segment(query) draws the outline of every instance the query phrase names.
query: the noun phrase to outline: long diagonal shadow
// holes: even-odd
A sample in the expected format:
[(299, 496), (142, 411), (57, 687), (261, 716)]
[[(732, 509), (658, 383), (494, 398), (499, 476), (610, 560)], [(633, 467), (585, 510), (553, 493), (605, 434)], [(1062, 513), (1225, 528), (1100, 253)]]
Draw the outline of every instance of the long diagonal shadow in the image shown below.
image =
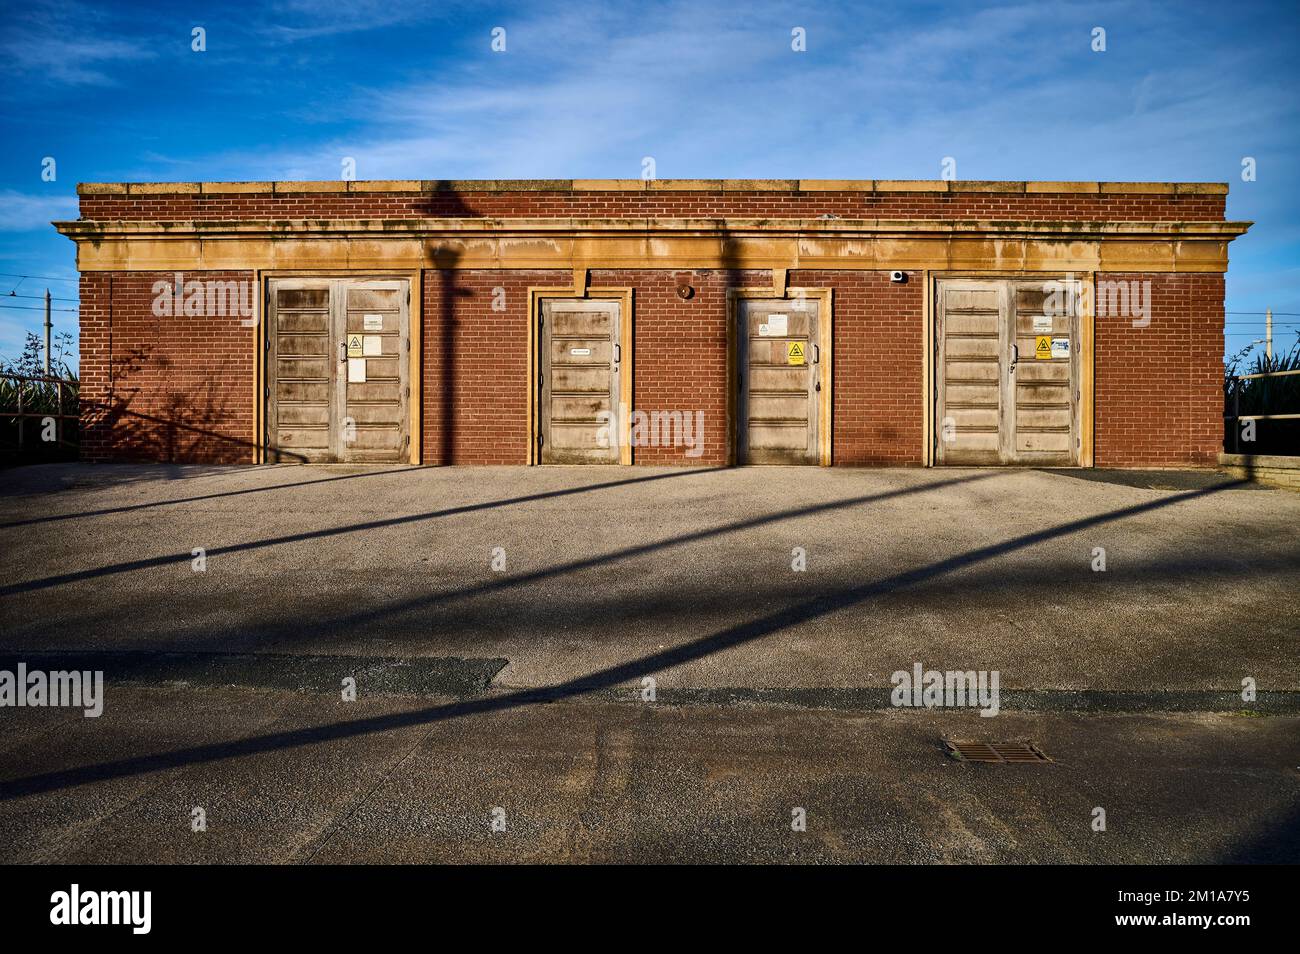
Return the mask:
[(785, 521), (933, 491), (944, 488), (994, 478), (995, 473), (980, 473), (783, 510), (770, 513), (560, 564), (530, 572), (495, 578), (482, 583), (447, 592), (413, 597), (399, 602), (392, 601), (332, 619), (337, 627), (349, 628), (417, 609), (429, 607), (456, 599), (464, 599), (528, 585), (551, 578), (611, 564), (666, 549)]
[(402, 473), (423, 468), (405, 467), (396, 469), (355, 474), (348, 474), (311, 480), (218, 492), (175, 499), (155, 501), (65, 514), (57, 514), (0, 523), (0, 529), (6, 529), (83, 518), (120, 514), (142, 510), (273, 491), (297, 488), (346, 480), (353, 480)]
[(675, 667), (856, 605), (873, 597), (932, 580), (936, 577), (1074, 533), (1249, 483), (1237, 480), (1084, 518), (980, 548), (831, 595), (816, 597), (748, 622), (733, 625), (701, 639), (547, 687), (510, 692), (500, 696), (437, 705), (428, 708), (193, 747), (35, 775), (0, 783), (0, 802), (81, 785), (215, 761), (306, 746), (564, 699), (612, 687), (651, 673)]
[[(536, 493), (507, 499), (470, 504), (417, 514), (412, 514), (246, 542), (207, 550), (207, 557), (257, 550), (282, 544), (322, 539), (340, 535), (414, 523), (629, 485), (726, 470), (725, 466), (680, 470), (669, 473), (649, 475)], [(0, 597), (45, 589), (78, 581), (190, 561), (193, 554), (183, 553), (142, 559), (11, 584), (0, 588)]]

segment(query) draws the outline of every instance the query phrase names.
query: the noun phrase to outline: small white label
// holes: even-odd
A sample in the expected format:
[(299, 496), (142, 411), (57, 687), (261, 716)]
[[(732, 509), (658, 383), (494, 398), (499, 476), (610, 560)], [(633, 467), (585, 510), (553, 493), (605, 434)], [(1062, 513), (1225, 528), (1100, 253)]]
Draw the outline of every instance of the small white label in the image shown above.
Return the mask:
[(363, 356), (378, 356), (382, 355), (382, 337), (379, 335), (365, 335), (363, 338)]
[(1051, 342), (1051, 354), (1052, 358), (1068, 358), (1070, 355), (1070, 338), (1053, 338)]
[(383, 327), (383, 316), (378, 314), (365, 314), (363, 320), (363, 330), (368, 332), (371, 331), (382, 331)]
[(576, 356), (587, 356), (591, 354), (591, 348), (570, 348), (570, 354)]
[(347, 379), (348, 383), (366, 383), (366, 358), (348, 358), (348, 375)]
[(1036, 315), (1033, 319), (1033, 332), (1036, 334), (1050, 334), (1053, 329), (1053, 318), (1049, 315)]
[(787, 335), (788, 331), (788, 315), (783, 313), (769, 315), (767, 321), (768, 335), (775, 337), (783, 337)]

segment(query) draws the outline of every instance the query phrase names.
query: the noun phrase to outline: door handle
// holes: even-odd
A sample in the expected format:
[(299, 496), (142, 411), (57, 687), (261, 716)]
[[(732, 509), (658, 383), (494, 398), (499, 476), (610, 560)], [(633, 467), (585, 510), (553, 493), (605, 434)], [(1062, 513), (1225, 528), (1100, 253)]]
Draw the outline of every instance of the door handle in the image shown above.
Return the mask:
[(621, 363), (621, 346), (615, 342), (613, 352), (614, 350), (614, 362), (617, 366), (617, 364)]
[(817, 344), (813, 344), (813, 364), (819, 363), (820, 357), (819, 347)]
[(346, 341), (340, 341), (340, 363), (346, 363), (347, 357), (347, 342)]
[(1012, 343), (1012, 355), (1009, 370), (1009, 374), (1013, 374), (1016, 366), (1019, 360), (1018, 344)]

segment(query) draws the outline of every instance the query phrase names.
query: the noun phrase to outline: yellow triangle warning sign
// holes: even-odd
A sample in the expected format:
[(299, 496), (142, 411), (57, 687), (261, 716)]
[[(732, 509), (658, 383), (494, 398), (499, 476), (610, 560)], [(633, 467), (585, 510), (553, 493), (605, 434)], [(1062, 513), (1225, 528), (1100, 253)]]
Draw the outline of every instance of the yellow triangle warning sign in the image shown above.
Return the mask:
[(1051, 350), (1051, 336), (1036, 336), (1035, 355), (1036, 359), (1049, 359), (1052, 357)]
[(362, 336), (358, 334), (352, 334), (348, 336), (347, 347), (347, 352), (349, 357), (359, 357), (363, 356), (363, 345)]
[(787, 343), (787, 363), (793, 365), (801, 365), (805, 363), (805, 353), (803, 343), (796, 341), (791, 341)]

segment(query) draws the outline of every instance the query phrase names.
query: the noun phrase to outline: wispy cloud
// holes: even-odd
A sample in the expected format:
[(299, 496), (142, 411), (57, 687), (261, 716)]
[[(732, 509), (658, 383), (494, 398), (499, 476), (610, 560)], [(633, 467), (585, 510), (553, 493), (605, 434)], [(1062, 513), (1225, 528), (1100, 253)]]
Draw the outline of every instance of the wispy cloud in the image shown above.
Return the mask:
[[(247, 164), (256, 177), (336, 177), (342, 156), (355, 156), (360, 177), (639, 175), (641, 156), (656, 157), (659, 176), (781, 176), (938, 177), (943, 156), (954, 156), (963, 178), (1228, 178), (1237, 166), (1214, 154), (1228, 129), (1241, 138), (1275, 128), (1277, 116), (1295, 112), (1283, 87), (1255, 81), (1247, 98), (1223, 76), (1251, 77), (1252, 53), (1227, 47), (1201, 51), (1197, 60), (1147, 58), (1138, 71), (1115, 54), (1090, 51), (1090, 26), (1097, 15), (1112, 24), (1112, 44), (1129, 45), (1153, 25), (1113, 4), (1088, 8), (1087, 19), (1073, 6), (1013, 3), (920, 23), (914, 15), (881, 15), (868, 30), (856, 30), (844, 9), (833, 17), (761, 3), (739, 20), (726, 8), (682, 2), (658, 7), (654, 18), (628, 18), (618, 7), (569, 7), (565, 13), (508, 18), (508, 52), (488, 53), (486, 28), (454, 68), (384, 87), (359, 89), (334, 107), (352, 126), (348, 134), (279, 150), (223, 156), (222, 164)], [(789, 31), (796, 24), (807, 28), (808, 52), (792, 52)]]
[(49, 231), (51, 221), (74, 219), (78, 217), (78, 199), (74, 196), (35, 195), (4, 189), (0, 194), (0, 232)]
[(256, 22), (254, 31), (266, 38), (281, 42), (298, 42), (343, 34), (375, 31), (399, 25), (446, 18), (465, 3), (447, 3), (431, 4), (422, 0), (307, 0), (285, 0), (268, 6)]
[(25, 82), (104, 86), (125, 83), (128, 78), (110, 70), (113, 65), (155, 58), (158, 49), (152, 38), (111, 32), (105, 11), (80, 3), (46, 3), (27, 5), (10, 11), (0, 49), (6, 72), (19, 74)]

